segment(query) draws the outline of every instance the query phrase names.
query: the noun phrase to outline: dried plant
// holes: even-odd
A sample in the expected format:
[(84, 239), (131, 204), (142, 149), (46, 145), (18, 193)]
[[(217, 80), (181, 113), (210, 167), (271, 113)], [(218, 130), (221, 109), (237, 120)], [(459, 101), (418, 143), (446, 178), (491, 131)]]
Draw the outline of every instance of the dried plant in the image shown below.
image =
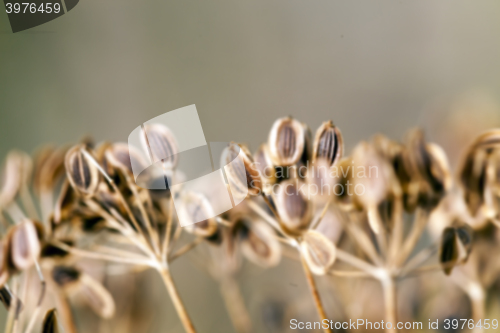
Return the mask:
[[(454, 178), (445, 153), (437, 144), (427, 142), (421, 129), (411, 130), (401, 143), (380, 135), (356, 145), (349, 156), (344, 156), (344, 140), (340, 129), (331, 121), (324, 122), (313, 135), (308, 126), (290, 116), (276, 120), (267, 139), (253, 154), (247, 145), (231, 143), (220, 156), (231, 197), (243, 202), (217, 217), (207, 194), (189, 190), (180, 194), (170, 189), (172, 184), (181, 182), (183, 176), (178, 167), (181, 157), (176, 140), (170, 129), (158, 123), (143, 127), (142, 143), (160, 173), (148, 173), (142, 181), (165, 183), (165, 190), (144, 189), (136, 183), (132, 165), (146, 166), (142, 152), (124, 143), (93, 143), (88, 139), (70, 148), (43, 148), (34, 159), (22, 152), (12, 151), (5, 159), (0, 186), (0, 202), (2, 230), (0, 241), (0, 299), (9, 311), (5, 332), (31, 332), (39, 325), (43, 332), (78, 332), (73, 313), (81, 309), (81, 302), (72, 302), (74, 294), (103, 319), (110, 319), (116, 312), (113, 296), (93, 273), (109, 274), (101, 262), (112, 263), (122, 276), (152, 268), (160, 275), (185, 331), (196, 332), (194, 323), (172, 278), (172, 262), (186, 255), (217, 282), (235, 331), (243, 333), (255, 331), (249, 307), (238, 282), (244, 259), (265, 269), (278, 269), (284, 256), (299, 262), (310, 292), (310, 299), (300, 299), (296, 302), (313, 302), (320, 321), (349, 315), (350, 307), (346, 303), (343, 314), (328, 313), (324, 300), (333, 289), (320, 288), (317, 279), (341, 281), (339, 288), (355, 280), (364, 301), (372, 297), (365, 282), (368, 278), (379, 283), (384, 302), (385, 322), (397, 323), (402, 280), (429, 275), (437, 272), (463, 290), (469, 299), (472, 317), (476, 321), (486, 318), (489, 293), (497, 293), (500, 262), (490, 254), (499, 249), (500, 221), (500, 129), (481, 134), (466, 150)], [(405, 290), (405, 299), (409, 294), (422, 307), (424, 295)], [(79, 262), (83, 258), (90, 260), (90, 272)], [(38, 284), (30, 283), (30, 275), (38, 275)], [(37, 298), (26, 290), (32, 287), (37, 291)], [(182, 227), (178, 215), (182, 214), (186, 226)], [(280, 327), (283, 315), (278, 317), (275, 327)], [(47, 311), (44, 319), (40, 318), (41, 311)], [(387, 332), (398, 331), (393, 325)]]

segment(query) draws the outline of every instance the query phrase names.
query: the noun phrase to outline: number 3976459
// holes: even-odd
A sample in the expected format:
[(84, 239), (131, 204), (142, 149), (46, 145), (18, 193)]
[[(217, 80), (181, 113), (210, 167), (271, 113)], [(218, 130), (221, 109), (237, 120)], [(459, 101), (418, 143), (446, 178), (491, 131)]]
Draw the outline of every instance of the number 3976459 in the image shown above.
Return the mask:
[(15, 13), (46, 13), (48, 14), (53, 13), (59, 13), (61, 10), (61, 5), (58, 3), (43, 3), (39, 4), (33, 3), (6, 3), (6, 11), (8, 14)]

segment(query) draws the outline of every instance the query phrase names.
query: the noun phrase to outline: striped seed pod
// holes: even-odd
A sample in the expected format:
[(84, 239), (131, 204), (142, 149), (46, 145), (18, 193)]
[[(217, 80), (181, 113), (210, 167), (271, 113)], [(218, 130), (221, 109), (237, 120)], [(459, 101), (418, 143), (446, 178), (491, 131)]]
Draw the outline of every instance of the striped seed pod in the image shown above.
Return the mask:
[(169, 169), (175, 168), (178, 162), (178, 155), (179, 151), (177, 142), (173, 134), (167, 126), (160, 124), (148, 124), (143, 126), (143, 134), (141, 137), (142, 143), (145, 150), (149, 154), (153, 162), (157, 162), (162, 161), (164, 168)]
[(194, 192), (188, 192), (182, 196), (182, 204), (178, 213), (180, 217), (186, 225), (185, 230), (197, 236), (208, 238), (216, 234), (218, 230), (218, 226), (217, 222), (213, 216), (215, 215), (209, 201), (202, 195)]
[(342, 135), (339, 129), (334, 125), (332, 121), (326, 121), (317, 129), (313, 145), (313, 155), (312, 159), (313, 163), (320, 159), (326, 159), (330, 166), (334, 165), (342, 158), (343, 152), (343, 140)]
[(467, 260), (472, 249), (473, 232), (471, 227), (465, 224), (459, 224), (455, 223), (455, 225), (447, 228), (443, 231), (440, 250), (440, 263), (446, 275), (450, 275), (453, 269), (456, 265), (465, 263)]
[(41, 246), (40, 242), (41, 236), (41, 232), (34, 221), (29, 220), (25, 220), (11, 228), (7, 235), (7, 257), (9, 270), (14, 271), (21, 271), (31, 267), (39, 256), (41, 251)]
[(336, 247), (325, 235), (313, 230), (308, 230), (303, 236), (300, 246), (304, 258), (312, 272), (317, 275), (324, 275), (334, 263), (336, 258)]
[(84, 197), (90, 197), (94, 195), (98, 188), (100, 176), (99, 175), (99, 171), (96, 165), (97, 161), (93, 160), (90, 154), (83, 145), (76, 145), (66, 153), (65, 162), (66, 173), (69, 181), (76, 193)]
[(262, 181), (264, 185), (271, 185), (276, 183), (277, 179), (276, 174), (275, 167), (270, 156), (269, 150), (266, 144), (262, 144), (255, 153), (254, 156), (255, 165), (260, 174)]
[(306, 127), (298, 121), (290, 117), (285, 117), (275, 121), (270, 132), (268, 140), (268, 145), (271, 157), (276, 165), (283, 166), (289, 166), (297, 164), (301, 159), (304, 153), (307, 149), (308, 139), (308, 132)]

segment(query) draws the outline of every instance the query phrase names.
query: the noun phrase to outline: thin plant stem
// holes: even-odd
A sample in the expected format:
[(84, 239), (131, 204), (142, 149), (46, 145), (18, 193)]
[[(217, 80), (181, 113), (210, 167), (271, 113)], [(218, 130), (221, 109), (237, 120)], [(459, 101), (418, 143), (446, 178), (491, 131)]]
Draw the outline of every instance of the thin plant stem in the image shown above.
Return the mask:
[[(304, 273), (305, 273), (308, 284), (312, 294), (317, 311), (322, 323), (324, 319), (328, 320), (322, 302), (313, 276), (306, 261), (305, 260), (302, 255), (300, 257)], [(324, 328), (324, 333), (331, 333), (330, 328)]]
[[(387, 276), (380, 280), (383, 289), (385, 310), (386, 330), (387, 333), (397, 333), (397, 301), (396, 282), (393, 277)], [(392, 324), (390, 329), (386, 326), (389, 322)]]
[(184, 328), (187, 333), (197, 333), (187, 311), (181, 299), (177, 289), (173, 280), (170, 273), (169, 269), (165, 267), (159, 267), (158, 271), (160, 274), (178, 315)]
[(197, 246), (203, 241), (203, 237), (199, 237), (190, 242), (191, 243), (186, 244), (178, 250), (170, 255), (168, 261), (170, 263), (181, 256), (193, 249)]
[(224, 301), (227, 310), (236, 332), (241, 333), (247, 333), (252, 332), (252, 326), (251, 320), (244, 302), (244, 299), (240, 289), (236, 281), (231, 277), (227, 277), (222, 280), (220, 284), (220, 288)]
[(316, 229), (321, 222), (327, 212), (329, 207), (333, 200), (333, 196), (332, 195), (324, 206), (322, 211), (320, 215), (311, 223), (311, 225), (310, 229)]
[(170, 241), (172, 231), (173, 223), (173, 219), (174, 201), (172, 196), (170, 196), (169, 201), (169, 209), (167, 213), (166, 211), (167, 216), (166, 227), (163, 245), (162, 252), (162, 257), (164, 262), (168, 264), (168, 256)]
[(414, 223), (410, 233), (404, 243), (403, 247), (400, 252), (400, 254), (395, 262), (395, 266), (397, 267), (403, 264), (408, 258), (410, 256), (421, 237), (422, 234), (425, 229), (427, 222), (428, 213), (421, 209), (418, 209), (416, 215)]

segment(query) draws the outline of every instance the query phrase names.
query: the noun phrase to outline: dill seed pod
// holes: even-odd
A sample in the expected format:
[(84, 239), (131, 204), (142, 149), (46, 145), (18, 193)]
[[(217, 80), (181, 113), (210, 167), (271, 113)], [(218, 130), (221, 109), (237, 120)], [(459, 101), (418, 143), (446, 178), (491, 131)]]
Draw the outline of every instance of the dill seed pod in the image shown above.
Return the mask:
[(262, 183), (259, 171), (257, 169), (254, 163), (251, 155), (247, 147), (241, 144), (235, 144), (233, 143), (224, 149), (221, 156), (221, 165), (223, 165), (232, 191), (236, 190), (238, 193), (234, 193), (232, 194), (242, 198), (246, 196), (247, 193), (252, 196), (259, 195), (262, 190)]
[(285, 117), (275, 121), (270, 132), (268, 140), (268, 145), (271, 157), (276, 165), (283, 166), (290, 166), (299, 162), (304, 153), (307, 148), (307, 129), (298, 121), (290, 117)]
[(300, 244), (301, 250), (305, 260), (313, 273), (317, 275), (324, 275), (334, 263), (336, 258), (336, 248), (332, 242), (324, 235), (314, 230), (309, 230), (304, 234)]
[(54, 309), (50, 309), (46, 314), (43, 321), (42, 329), (42, 333), (59, 333), (58, 323), (56, 315), (56, 310)]
[(36, 223), (30, 220), (26, 220), (12, 227), (7, 236), (8, 242), (8, 260), (11, 270), (20, 271), (30, 268), (34, 263), (35, 259), (39, 257), (41, 251), (40, 238), (40, 233), (37, 229)]
[(146, 152), (151, 156), (153, 162), (163, 161), (163, 166), (168, 169), (173, 169), (177, 165), (179, 152), (176, 140), (169, 128), (161, 124), (148, 124), (143, 126), (143, 135), (141, 137), (142, 142)]
[(275, 236), (274, 230), (267, 224), (258, 220), (248, 221), (247, 219), (239, 229), (239, 238), (243, 255), (251, 262), (262, 267), (273, 267), (277, 265), (281, 258), (281, 247)]
[(454, 267), (458, 264), (462, 264), (466, 262), (472, 249), (472, 238), (473, 233), (471, 228), (465, 224), (458, 224), (455, 221), (455, 226), (449, 227), (443, 231), (440, 250), (440, 263), (446, 275), (450, 275)]
[(343, 140), (342, 135), (339, 129), (335, 127), (332, 121), (327, 121), (320, 126), (316, 132), (315, 139), (313, 145), (313, 155), (312, 159), (313, 163), (319, 159), (326, 159), (331, 167), (334, 165), (342, 158), (343, 152)]
[(8, 153), (0, 178), (0, 207), (5, 207), (14, 201), (22, 186), (27, 184), (27, 183), (32, 171), (32, 162), (30, 157), (26, 153), (15, 150)]
[(405, 162), (410, 173), (419, 184), (419, 196), (420, 206), (428, 209), (432, 209), (439, 203), (451, 186), (451, 178), (448, 164), (446, 156), (443, 150), (438, 146), (434, 144), (426, 144), (422, 130), (417, 129), (410, 132), (408, 136), (408, 141)]
[(65, 164), (67, 176), (70, 183), (77, 193), (85, 197), (91, 197), (96, 193), (99, 183), (99, 172), (94, 160), (91, 160), (90, 153), (84, 151), (85, 147), (82, 145), (76, 145), (67, 152), (65, 159)]
[(131, 160), (134, 160), (134, 165), (142, 166), (140, 167), (145, 169), (146, 164), (141, 155), (136, 148), (125, 143), (115, 143), (110, 145), (105, 149), (104, 154), (104, 159), (106, 166), (106, 170), (110, 175), (114, 175), (114, 169), (118, 169), (127, 172), (128, 175), (132, 175), (133, 173)]
[(293, 235), (300, 235), (306, 230), (307, 230), (311, 222), (312, 212), (313, 211), (312, 202), (307, 199), (301, 188), (303, 182), (299, 180), (287, 180), (280, 183), (275, 197), (276, 208), (280, 217), (280, 221), (284, 230)]
[(66, 152), (66, 148), (58, 149), (48, 146), (38, 152), (35, 158), (34, 168), (33, 187), (36, 193), (41, 194), (39, 193), (49, 191), (54, 187), (58, 180), (64, 173), (64, 161)]
[(189, 192), (182, 196), (182, 203), (178, 213), (179, 215), (179, 219), (182, 220), (185, 230), (198, 236), (207, 238), (212, 236), (217, 233), (218, 229), (217, 221), (215, 220), (213, 210), (208, 200), (200, 194), (192, 192)]
[(270, 156), (269, 150), (266, 144), (262, 144), (255, 153), (254, 156), (255, 165), (261, 177), (263, 184), (267, 185), (271, 185), (275, 183), (277, 179), (276, 178), (276, 174), (275, 167)]

